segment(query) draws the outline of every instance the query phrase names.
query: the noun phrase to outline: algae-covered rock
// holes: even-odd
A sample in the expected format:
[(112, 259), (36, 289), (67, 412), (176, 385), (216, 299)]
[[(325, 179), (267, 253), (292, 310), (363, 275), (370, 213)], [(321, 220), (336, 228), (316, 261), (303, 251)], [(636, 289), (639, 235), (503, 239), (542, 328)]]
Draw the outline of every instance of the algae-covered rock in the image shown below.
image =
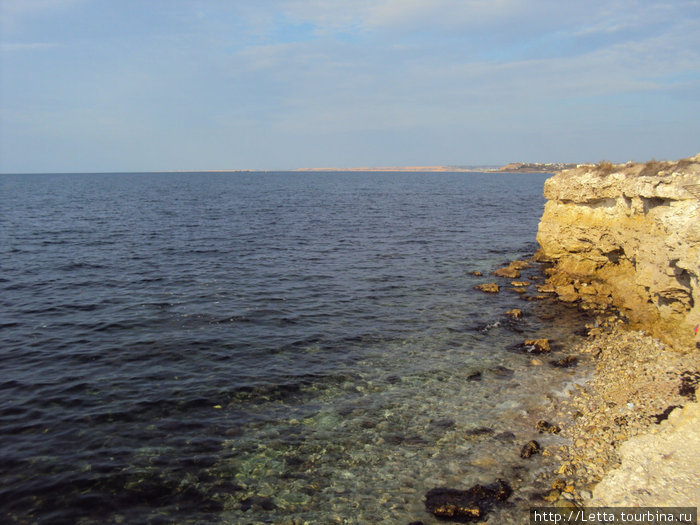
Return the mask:
[(531, 440), (522, 447), (520, 453), (520, 457), (524, 459), (530, 458), (532, 456), (540, 452), (541, 448), (538, 442), (534, 440)]
[(478, 484), (466, 490), (462, 490), (446, 488), (434, 488), (427, 492), (425, 505), (428, 511), (438, 518), (461, 522), (481, 520), (496, 503), (507, 500), (512, 493), (512, 489), (507, 482), (499, 479), (495, 482), (484, 486)]

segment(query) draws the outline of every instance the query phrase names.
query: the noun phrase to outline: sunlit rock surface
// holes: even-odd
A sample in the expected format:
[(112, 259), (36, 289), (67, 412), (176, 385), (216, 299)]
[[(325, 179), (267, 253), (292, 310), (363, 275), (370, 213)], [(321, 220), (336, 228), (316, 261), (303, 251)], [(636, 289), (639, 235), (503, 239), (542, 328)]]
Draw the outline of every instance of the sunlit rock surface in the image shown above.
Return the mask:
[(555, 263), (547, 282), (562, 300), (572, 302), (580, 301), (585, 308), (619, 307), (627, 316), (633, 327), (639, 327), (675, 346), (694, 346), (700, 339), (697, 327), (700, 323), (700, 290), (698, 280), (700, 269), (700, 155), (675, 162), (659, 162), (585, 165), (561, 172), (545, 182), (544, 194), (548, 200), (539, 226), (537, 238), (541, 248), (537, 257)]

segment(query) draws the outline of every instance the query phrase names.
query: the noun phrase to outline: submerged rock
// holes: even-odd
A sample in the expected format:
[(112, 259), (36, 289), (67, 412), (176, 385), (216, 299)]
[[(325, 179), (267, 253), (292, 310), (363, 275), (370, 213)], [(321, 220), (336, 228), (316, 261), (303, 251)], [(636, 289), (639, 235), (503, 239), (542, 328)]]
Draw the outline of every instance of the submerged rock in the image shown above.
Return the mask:
[(488, 427), (476, 427), (478, 428), (467, 429), (465, 432), (465, 436), (470, 437), (475, 437), (479, 436), (490, 435), (494, 433), (494, 430)]
[(563, 368), (572, 368), (578, 364), (578, 360), (576, 356), (568, 356), (559, 360), (549, 361), (552, 366)]
[(452, 429), (457, 425), (453, 419), (446, 418), (441, 419), (431, 419), (428, 426), (429, 430), (447, 430)]
[(493, 507), (495, 503), (507, 500), (512, 493), (512, 489), (507, 482), (499, 479), (495, 482), (484, 486), (477, 484), (467, 490), (462, 490), (446, 488), (434, 488), (426, 493), (426, 509), (438, 518), (459, 522), (468, 522), (482, 519)]
[(467, 378), (468, 381), (480, 381), (482, 378), (482, 373), (478, 371), (469, 375)]
[(495, 435), (494, 438), (495, 439), (502, 441), (515, 441), (516, 437), (514, 433), (509, 431), (504, 431)]
[(272, 498), (259, 496), (255, 495), (241, 500), (240, 505), (240, 510), (247, 511), (251, 509), (260, 510), (270, 511), (276, 509), (277, 507)]
[(539, 420), (536, 425), (537, 430), (541, 433), (547, 432), (553, 434), (558, 434), (562, 429), (557, 425), (552, 424), (544, 420)]
[(540, 453), (541, 448), (538, 442), (534, 440), (531, 440), (523, 446), (520, 453), (520, 457), (524, 459), (529, 458), (533, 455)]
[(503, 366), (498, 366), (491, 369), (490, 370), (494, 375), (500, 378), (508, 378), (513, 376), (515, 371), (511, 369)]

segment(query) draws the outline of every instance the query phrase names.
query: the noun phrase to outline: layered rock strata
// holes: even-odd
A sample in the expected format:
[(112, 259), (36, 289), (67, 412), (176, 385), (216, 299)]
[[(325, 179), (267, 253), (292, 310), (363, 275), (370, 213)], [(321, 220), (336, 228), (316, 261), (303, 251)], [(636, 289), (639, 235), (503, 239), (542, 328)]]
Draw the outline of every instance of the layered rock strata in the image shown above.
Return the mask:
[(693, 347), (699, 342), (700, 308), (700, 155), (676, 162), (659, 162), (587, 165), (560, 172), (546, 181), (543, 193), (548, 200), (536, 235), (540, 246), (538, 259), (553, 262), (547, 282), (541, 290), (555, 292), (563, 301), (578, 301), (586, 308), (616, 307), (629, 319), (632, 327), (643, 329), (670, 344), (683, 348)]

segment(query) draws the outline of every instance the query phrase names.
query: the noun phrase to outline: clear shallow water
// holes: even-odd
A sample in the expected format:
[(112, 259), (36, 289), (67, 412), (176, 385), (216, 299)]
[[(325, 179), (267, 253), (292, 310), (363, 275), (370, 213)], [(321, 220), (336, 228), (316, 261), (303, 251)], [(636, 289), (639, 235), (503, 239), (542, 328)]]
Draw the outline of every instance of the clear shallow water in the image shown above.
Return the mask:
[[(0, 307), (0, 511), (10, 522), (83, 523), (401, 523), (416, 520), (433, 523), (424, 510), (421, 496), (433, 486), (464, 487), (506, 476), (524, 495), (543, 459), (527, 464), (517, 456), (549, 395), (571, 380), (571, 372), (529, 365), (529, 357), (510, 348), (524, 338), (545, 333), (566, 344), (575, 319), (560, 311), (555, 326), (537, 317), (552, 306), (523, 301), (512, 291), (488, 297), (472, 287), (491, 278), (470, 275), (534, 253), (536, 227), (544, 205), (541, 174), (182, 173), (0, 176)], [(528, 313), (522, 322), (508, 323), (502, 312), (516, 306)]]

